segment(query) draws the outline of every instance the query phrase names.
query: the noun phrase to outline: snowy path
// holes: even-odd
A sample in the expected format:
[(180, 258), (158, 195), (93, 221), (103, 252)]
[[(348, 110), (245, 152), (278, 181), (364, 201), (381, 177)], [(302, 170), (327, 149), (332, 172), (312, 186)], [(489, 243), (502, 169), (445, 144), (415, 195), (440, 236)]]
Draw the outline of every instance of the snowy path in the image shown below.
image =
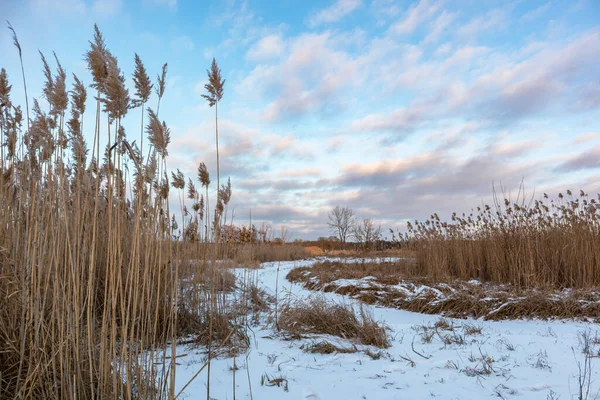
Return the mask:
[[(386, 356), (375, 361), (363, 353), (322, 355), (304, 353), (299, 346), (312, 340), (288, 341), (270, 338), (273, 330), (257, 328), (247, 362), (244, 355), (237, 358), (238, 370), (236, 374), (236, 399), (250, 399), (250, 382), (253, 399), (421, 399), (425, 398), (456, 399), (512, 398), (517, 399), (576, 399), (579, 393), (577, 361), (583, 363), (584, 357), (579, 345), (578, 332), (590, 329), (595, 337), (597, 325), (573, 322), (515, 321), (481, 321), (449, 320), (459, 327), (467, 323), (483, 328), (482, 334), (465, 335), (466, 344), (445, 344), (435, 335), (430, 343), (423, 343), (414, 326), (436, 323), (440, 316), (419, 314), (400, 310), (365, 306), (373, 311), (376, 318), (391, 328), (392, 347), (385, 350)], [(259, 286), (273, 294), (278, 286), (280, 302), (289, 295), (304, 298), (315, 294), (285, 280), (285, 276), (293, 267), (311, 265), (314, 261), (266, 263), (257, 271)], [(233, 358), (213, 360), (211, 376), (211, 397), (217, 399), (233, 399), (232, 374)], [(201, 350), (180, 346), (177, 353), (189, 355), (180, 358), (177, 370), (177, 392), (181, 389), (203, 364), (202, 360), (205, 355)], [(191, 384), (180, 398), (201, 399), (206, 397), (206, 369)], [(598, 358), (592, 358), (592, 387), (589, 398), (593, 399), (600, 388), (600, 363)], [(261, 385), (261, 376), (266, 375), (271, 379), (280, 377), (287, 379), (287, 391), (282, 387)], [(476, 375), (470, 374), (484, 366), (492, 367), (489, 375)], [(325, 293), (326, 297), (340, 301), (353, 302), (337, 294)], [(349, 347), (349, 342), (336, 338), (327, 339)], [(412, 351), (413, 340), (415, 350), (427, 359)], [(413, 360), (413, 365), (401, 357)], [(489, 364), (482, 362), (482, 358), (489, 360)], [(277, 268), (279, 264), (279, 274), (277, 283)]]

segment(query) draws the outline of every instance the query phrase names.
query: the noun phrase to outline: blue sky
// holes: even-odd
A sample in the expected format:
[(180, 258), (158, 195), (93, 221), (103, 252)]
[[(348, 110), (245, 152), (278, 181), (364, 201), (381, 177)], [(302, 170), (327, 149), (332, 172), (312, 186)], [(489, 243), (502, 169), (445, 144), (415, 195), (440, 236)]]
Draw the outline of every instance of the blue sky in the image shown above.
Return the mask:
[[(65, 68), (91, 84), (83, 57), (97, 22), (132, 87), (133, 54), (137, 52), (154, 78), (164, 62), (169, 62), (168, 83), (160, 115), (173, 130), (168, 165), (194, 177), (198, 162), (205, 161), (214, 175), (214, 113), (201, 97), (211, 59), (215, 56), (227, 81), (220, 108), (221, 158), (222, 178), (232, 177), (234, 220), (245, 224), (251, 208), (254, 221), (287, 226), (294, 239), (327, 235), (326, 214), (335, 205), (351, 206), (359, 217), (373, 218), (385, 227), (402, 228), (406, 220), (465, 211), (491, 199), (493, 183), (515, 192), (523, 179), (529, 195), (554, 194), (569, 189), (600, 193), (600, 1), (426, 1), (352, 0), (322, 1), (50, 0), (0, 0), (0, 13), (13, 24), (21, 41), (30, 96), (40, 98), (43, 77), (38, 49), (48, 55), (54, 50)], [(5, 67), (14, 86), (13, 100), (21, 101), (19, 60), (7, 29), (0, 32), (0, 67)], [(139, 108), (129, 112), (124, 124), (130, 138), (139, 137)], [(93, 126), (93, 116), (88, 112), (85, 126)]]

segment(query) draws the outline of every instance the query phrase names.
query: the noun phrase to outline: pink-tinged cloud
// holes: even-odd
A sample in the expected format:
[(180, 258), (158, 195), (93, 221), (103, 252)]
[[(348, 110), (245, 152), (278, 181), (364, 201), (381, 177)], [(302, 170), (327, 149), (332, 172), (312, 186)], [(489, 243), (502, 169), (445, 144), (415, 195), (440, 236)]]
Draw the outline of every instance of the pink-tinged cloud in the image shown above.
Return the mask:
[(316, 13), (309, 18), (308, 22), (309, 26), (314, 27), (319, 25), (333, 23), (337, 22), (357, 9), (362, 5), (362, 0), (336, 0), (332, 5)]

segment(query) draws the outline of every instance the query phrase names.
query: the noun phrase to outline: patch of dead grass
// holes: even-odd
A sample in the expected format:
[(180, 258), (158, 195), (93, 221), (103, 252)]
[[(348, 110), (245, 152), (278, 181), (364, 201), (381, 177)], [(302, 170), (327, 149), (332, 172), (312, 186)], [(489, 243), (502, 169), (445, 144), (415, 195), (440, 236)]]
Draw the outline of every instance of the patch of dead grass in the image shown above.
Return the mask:
[(482, 318), (486, 320), (498, 320), (526, 318), (550, 319), (563, 318), (600, 321), (600, 292), (589, 289), (558, 290), (550, 287), (542, 287), (522, 289), (505, 284), (484, 284), (474, 281), (455, 280), (446, 282), (426, 277), (419, 272), (415, 263), (409, 260), (401, 260), (397, 262), (369, 262), (349, 263), (328, 261), (316, 264), (312, 267), (302, 267), (291, 270), (286, 277), (290, 281), (300, 283), (307, 289), (341, 294), (358, 299), (368, 304), (374, 304), (428, 314), (438, 314), (455, 318)]
[(315, 297), (305, 300), (298, 300), (284, 307), (278, 319), (278, 326), (293, 336), (305, 334), (327, 334), (355, 340), (362, 344), (386, 348), (390, 346), (390, 341), (386, 329), (378, 322), (362, 306), (357, 313), (353, 306), (328, 301), (321, 297)]
[(306, 352), (314, 354), (327, 354), (340, 353), (345, 354), (358, 352), (357, 346), (349, 347), (349, 348), (338, 346), (328, 341), (324, 340), (323, 341), (302, 345), (302, 349)]

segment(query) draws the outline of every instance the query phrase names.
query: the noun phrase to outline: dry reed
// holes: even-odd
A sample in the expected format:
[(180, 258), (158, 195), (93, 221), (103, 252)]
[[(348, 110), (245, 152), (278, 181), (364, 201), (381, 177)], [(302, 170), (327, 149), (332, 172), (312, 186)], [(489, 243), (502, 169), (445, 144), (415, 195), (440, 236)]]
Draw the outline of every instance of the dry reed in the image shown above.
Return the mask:
[(443, 222), (436, 213), (424, 222), (409, 223), (409, 230), (405, 238), (414, 245), (418, 264), (423, 273), (438, 278), (446, 277), (506, 283), (519, 287), (546, 286), (580, 288), (590, 288), (600, 285), (600, 194), (595, 198), (581, 191), (575, 196), (569, 189), (564, 196), (561, 192), (556, 199), (550, 199), (545, 193), (540, 200), (526, 199), (522, 188), (515, 202), (506, 197), (501, 201), (495, 196), (493, 206), (483, 205), (467, 215), (453, 214), (450, 222)]
[[(211, 246), (208, 229), (202, 227), (204, 204), (194, 208), (194, 213), (190, 215), (182, 198), (182, 230), (195, 223), (193, 239), (202, 237), (204, 243), (192, 240), (184, 246), (180, 241), (183, 235), (169, 209), (170, 185), (166, 159), (171, 135), (167, 124), (159, 119), (160, 102), (165, 92), (166, 63), (155, 87), (158, 100), (156, 112), (144, 106), (150, 101), (153, 87), (139, 56), (135, 54), (134, 95), (132, 99), (116, 57), (110, 52), (99, 29), (95, 26), (94, 37), (84, 58), (91, 74), (93, 94), (88, 95), (84, 81), (75, 76), (72, 91), (67, 91), (68, 75), (54, 54), (55, 72), (42, 54), (44, 77), (43, 99), (34, 100), (31, 120), (27, 102), (25, 122), (21, 107), (12, 103), (8, 73), (2, 68), (0, 77), (0, 398), (94, 399), (99, 398), (174, 398), (177, 336), (194, 331), (204, 341), (220, 340), (232, 331), (232, 322), (223, 310), (225, 288), (233, 287), (231, 274), (218, 273), (219, 267), (215, 260), (207, 264), (207, 255)], [(131, 109), (140, 106), (141, 112), (140, 147), (129, 141), (121, 122)], [(85, 140), (83, 121), (87, 98), (95, 100), (92, 148)], [(178, 170), (172, 185), (174, 189), (183, 189), (185, 178)], [(150, 144), (147, 157), (143, 155), (141, 145), (144, 135)], [(22, 50), (15, 32), (9, 24), (20, 57)], [(207, 333), (202, 330), (209, 320), (211, 327)], [(202, 261), (203, 269), (190, 259)], [(194, 193), (194, 206), (201, 199)], [(150, 120), (144, 125), (146, 110)]]

